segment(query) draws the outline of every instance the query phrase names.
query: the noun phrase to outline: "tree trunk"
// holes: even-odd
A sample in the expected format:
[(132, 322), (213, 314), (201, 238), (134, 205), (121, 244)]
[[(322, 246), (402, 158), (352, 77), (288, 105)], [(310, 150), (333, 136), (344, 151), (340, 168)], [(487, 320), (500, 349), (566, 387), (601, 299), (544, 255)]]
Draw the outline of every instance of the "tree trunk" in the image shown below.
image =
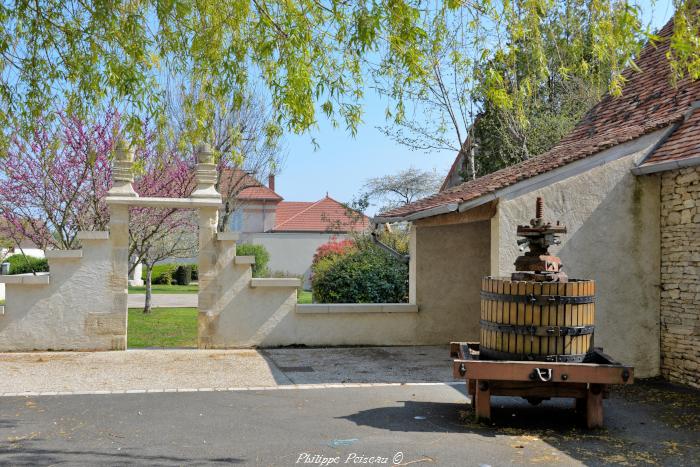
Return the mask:
[(146, 270), (145, 293), (145, 303), (143, 311), (144, 314), (147, 314), (151, 312), (152, 296), (152, 277), (153, 263), (145, 262)]

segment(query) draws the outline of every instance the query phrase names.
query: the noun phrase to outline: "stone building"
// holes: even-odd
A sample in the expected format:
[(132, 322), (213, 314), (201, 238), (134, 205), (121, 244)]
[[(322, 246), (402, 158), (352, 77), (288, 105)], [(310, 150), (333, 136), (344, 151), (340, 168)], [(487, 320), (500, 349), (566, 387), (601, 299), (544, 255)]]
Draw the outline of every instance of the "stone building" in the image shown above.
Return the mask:
[[(455, 183), (455, 173), (450, 173), (440, 193), (375, 217), (377, 223), (407, 221), (412, 223), (411, 301), (419, 307), (422, 319), (437, 323), (433, 331), (445, 340), (478, 340), (480, 276), (509, 274), (519, 253), (516, 244), (516, 226), (532, 219), (536, 196), (545, 198), (545, 218), (561, 221), (569, 230), (553, 253), (560, 256), (570, 277), (591, 278), (597, 280), (597, 295), (595, 343), (617, 359), (635, 366), (637, 377), (664, 376), (673, 381), (700, 387), (700, 82), (686, 78), (674, 84), (666, 55), (673, 26), (671, 21), (658, 33), (661, 39), (657, 45), (646, 45), (637, 61), (640, 71), (626, 70), (627, 83), (621, 97), (605, 96), (553, 149), (537, 157), (471, 181)], [(452, 171), (463, 171), (458, 161)]]

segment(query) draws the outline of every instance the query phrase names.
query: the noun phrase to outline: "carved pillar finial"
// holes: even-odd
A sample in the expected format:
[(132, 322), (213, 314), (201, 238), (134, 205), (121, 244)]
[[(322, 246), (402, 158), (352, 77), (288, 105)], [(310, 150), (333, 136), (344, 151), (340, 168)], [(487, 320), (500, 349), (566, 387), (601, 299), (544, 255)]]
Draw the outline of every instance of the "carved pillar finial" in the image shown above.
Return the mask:
[(217, 191), (215, 187), (217, 180), (217, 167), (214, 161), (214, 154), (210, 145), (206, 143), (202, 143), (197, 147), (196, 154), (197, 163), (196, 176), (197, 187), (191, 196), (194, 198), (213, 198), (220, 199), (220, 195)]
[(134, 190), (132, 185), (133, 179), (133, 169), (134, 154), (133, 149), (123, 140), (119, 140), (114, 150), (114, 159), (112, 173), (112, 187), (109, 191), (109, 196), (138, 196)]

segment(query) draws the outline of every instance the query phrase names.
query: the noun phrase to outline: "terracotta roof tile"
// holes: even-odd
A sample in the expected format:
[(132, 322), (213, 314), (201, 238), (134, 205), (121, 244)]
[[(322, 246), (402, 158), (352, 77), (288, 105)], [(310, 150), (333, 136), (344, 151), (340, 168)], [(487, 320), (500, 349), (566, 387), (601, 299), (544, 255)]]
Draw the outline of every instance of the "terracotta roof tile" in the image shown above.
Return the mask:
[(675, 161), (691, 158), (700, 157), (700, 109), (696, 109), (671, 135), (642, 165), (644, 167), (666, 162)]
[(345, 232), (365, 230), (369, 224), (369, 219), (360, 213), (355, 219), (345, 206), (328, 196), (316, 202), (280, 202), (277, 206), (275, 227), (272, 232)]
[(670, 82), (670, 69), (666, 55), (673, 26), (671, 20), (658, 34), (662, 39), (658, 45), (646, 44), (636, 63), (641, 71), (625, 70), (624, 75), (628, 80), (621, 96), (615, 97), (608, 95), (589, 111), (576, 127), (553, 148), (544, 154), (460, 185), (402, 207), (382, 213), (378, 217), (403, 217), (429, 209), (457, 202), (469, 201), (584, 158), (616, 145), (629, 141), (682, 120), (693, 102), (700, 100), (700, 80), (692, 81), (686, 78), (678, 82), (675, 88)]
[(225, 196), (230, 193), (236, 196), (239, 200), (254, 201), (262, 200), (267, 201), (281, 201), (283, 198), (275, 192), (261, 183), (254, 177), (243, 170), (235, 169), (224, 169), (221, 178), (221, 186), (218, 188), (220, 193)]

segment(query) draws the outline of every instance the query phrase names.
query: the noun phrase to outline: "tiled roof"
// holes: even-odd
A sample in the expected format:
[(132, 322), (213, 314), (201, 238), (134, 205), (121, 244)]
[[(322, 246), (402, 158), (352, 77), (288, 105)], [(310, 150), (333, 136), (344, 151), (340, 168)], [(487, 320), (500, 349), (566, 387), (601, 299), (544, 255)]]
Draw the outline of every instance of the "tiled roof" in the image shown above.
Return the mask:
[(356, 213), (332, 198), (327, 197), (315, 202), (281, 202), (277, 205), (275, 226), (272, 232), (345, 232), (365, 230), (369, 224), (369, 219), (361, 213)]
[(221, 178), (221, 185), (218, 190), (224, 195), (232, 191), (239, 200), (252, 201), (281, 201), (283, 198), (275, 192), (261, 183), (251, 175), (242, 170), (236, 169), (224, 169)]
[(292, 202), (282, 201), (277, 205), (276, 212), (276, 225), (280, 225), (283, 224), (290, 219), (314, 204), (316, 202)]
[(520, 163), (462, 184), (402, 207), (382, 213), (378, 217), (389, 218), (399, 218), (453, 203), (459, 203), (475, 199), (597, 153), (603, 150), (634, 139), (682, 120), (693, 102), (700, 100), (700, 80), (692, 81), (687, 77), (673, 86), (670, 82), (670, 68), (666, 55), (673, 26), (671, 20), (658, 34), (662, 40), (656, 45), (647, 44), (636, 62), (641, 71), (626, 70), (623, 75), (628, 80), (620, 97), (607, 96), (591, 109), (572, 131), (550, 150), (543, 154)]
[(700, 109), (696, 109), (671, 135), (651, 156), (644, 161), (641, 167), (650, 167), (658, 164), (700, 157)]

